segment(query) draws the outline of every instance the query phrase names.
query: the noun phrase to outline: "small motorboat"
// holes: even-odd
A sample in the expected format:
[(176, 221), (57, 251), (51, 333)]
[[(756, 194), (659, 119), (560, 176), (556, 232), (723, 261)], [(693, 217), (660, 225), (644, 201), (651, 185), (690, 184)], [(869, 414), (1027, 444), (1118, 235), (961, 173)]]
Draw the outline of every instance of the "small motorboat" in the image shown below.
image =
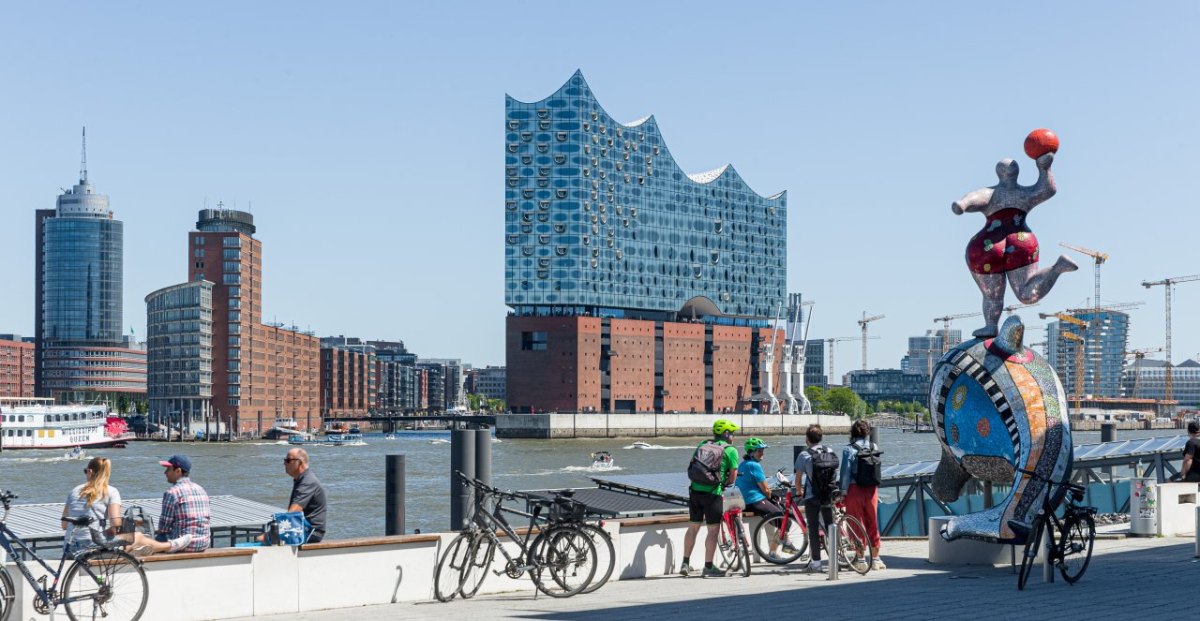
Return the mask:
[(80, 446), (75, 446), (72, 450), (64, 454), (64, 459), (69, 460), (82, 460), (87, 458), (86, 451)]
[(397, 439), (397, 436), (393, 433), (389, 433), (384, 436), (385, 441), (386, 440), (393, 440)]
[(592, 460), (591, 470), (606, 470), (611, 469), (615, 466), (615, 462), (611, 454), (607, 451), (598, 451), (591, 454)]
[(643, 441), (634, 441), (631, 446), (635, 449), (648, 449), (654, 446), (647, 442)]

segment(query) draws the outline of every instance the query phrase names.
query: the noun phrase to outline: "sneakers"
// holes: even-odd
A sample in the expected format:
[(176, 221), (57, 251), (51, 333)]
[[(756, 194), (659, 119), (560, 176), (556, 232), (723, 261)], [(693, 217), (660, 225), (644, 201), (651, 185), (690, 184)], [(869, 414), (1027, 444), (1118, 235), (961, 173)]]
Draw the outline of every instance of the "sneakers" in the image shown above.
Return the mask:
[(877, 571), (886, 569), (886, 565), (882, 561), (881, 559), (877, 558), (873, 560), (872, 569)]
[(781, 545), (782, 551), (786, 554), (796, 554), (798, 551), (792, 544), (790, 541), (786, 541)]
[(169, 541), (170, 546), (169, 553), (177, 553), (189, 546), (193, 538), (191, 534), (185, 534), (175, 539)]
[(864, 573), (868, 571), (868, 567), (867, 562), (863, 559), (859, 558), (852, 561), (852, 567), (855, 571), (860, 573)]
[(153, 553), (153, 549), (148, 545), (143, 544), (143, 545), (136, 546), (129, 549), (129, 552), (136, 557), (144, 557), (149, 556)]
[(827, 567), (823, 565), (824, 564), (817, 560), (813, 560), (808, 563), (807, 567), (807, 571), (811, 573), (819, 573), (827, 570)]
[(679, 572), (681, 576), (687, 577), (692, 573), (692, 569), (688, 561), (684, 561), (681, 566)]
[(726, 575), (724, 571), (717, 568), (715, 566), (709, 567), (706, 566), (703, 570), (702, 577), (706, 578), (713, 577), (725, 577)]

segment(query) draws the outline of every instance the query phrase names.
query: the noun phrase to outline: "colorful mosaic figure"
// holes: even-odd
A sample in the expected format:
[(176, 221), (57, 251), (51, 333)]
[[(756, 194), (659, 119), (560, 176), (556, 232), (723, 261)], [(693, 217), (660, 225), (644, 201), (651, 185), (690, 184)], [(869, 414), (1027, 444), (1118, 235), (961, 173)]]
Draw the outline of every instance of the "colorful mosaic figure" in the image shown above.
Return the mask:
[(973, 335), (978, 338), (996, 337), (998, 323), (1004, 303), (1006, 280), (1021, 303), (1030, 304), (1038, 302), (1049, 292), (1060, 275), (1078, 269), (1077, 265), (1066, 256), (1060, 256), (1054, 266), (1038, 271), (1039, 253), (1038, 241), (1027, 224), (1028, 213), (1036, 206), (1055, 195), (1057, 188), (1050, 169), (1054, 158), (1054, 152), (1046, 152), (1035, 159), (1039, 174), (1037, 182), (1029, 187), (1018, 184), (1019, 166), (1013, 159), (1003, 159), (996, 165), (999, 184), (970, 192), (952, 204), (952, 213), (982, 212), (986, 219), (985, 225), (970, 241), (966, 250), (966, 260), (971, 273), (983, 295), (984, 327), (974, 331)]
[(934, 368), (929, 401), (935, 429), (942, 446), (942, 456), (931, 486), (936, 499), (949, 503), (958, 499), (966, 482), (972, 478), (1012, 485), (1008, 495), (989, 509), (950, 518), (941, 533), (948, 541), (961, 537), (1006, 543), (1023, 543), (1029, 525), (1037, 512), (1047, 484), (1019, 471), (1036, 471), (1039, 475), (1058, 482), (1071, 473), (1073, 449), (1064, 389), (1048, 361), (1023, 345), (1024, 327), (1020, 317), (1009, 316), (995, 339), (969, 341), (952, 348)]

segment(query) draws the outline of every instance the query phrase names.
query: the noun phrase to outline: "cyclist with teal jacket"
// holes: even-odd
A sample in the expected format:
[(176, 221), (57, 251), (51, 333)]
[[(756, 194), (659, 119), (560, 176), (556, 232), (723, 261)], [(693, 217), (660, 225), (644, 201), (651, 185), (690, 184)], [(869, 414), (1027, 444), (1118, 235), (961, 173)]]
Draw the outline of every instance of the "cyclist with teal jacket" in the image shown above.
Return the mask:
[[(783, 515), (784, 511), (770, 495), (770, 488), (761, 464), (767, 445), (762, 439), (751, 437), (744, 442), (745, 454), (741, 463), (738, 467), (736, 484), (744, 499), (747, 511), (751, 511), (764, 520)], [(778, 546), (779, 537), (771, 537), (770, 549), (773, 554)], [(783, 544), (785, 552), (794, 554), (795, 550), (790, 541)]]
[(700, 443), (692, 456), (692, 462), (689, 466), (689, 473), (700, 458), (711, 455), (716, 459), (713, 447), (723, 447), (719, 459), (719, 465), (714, 463), (711, 472), (716, 482), (710, 484), (700, 483), (693, 479), (689, 487), (689, 527), (685, 535), (683, 557), (680, 573), (685, 577), (691, 573), (690, 556), (695, 546), (697, 535), (702, 524), (708, 528), (705, 546), (705, 562), (702, 577), (724, 577), (724, 572), (716, 568), (713, 562), (719, 537), (719, 530), (724, 512), (723, 495), (724, 488), (735, 484), (738, 468), (738, 452), (731, 444), (733, 435), (740, 428), (727, 419), (719, 419), (712, 425), (713, 438)]

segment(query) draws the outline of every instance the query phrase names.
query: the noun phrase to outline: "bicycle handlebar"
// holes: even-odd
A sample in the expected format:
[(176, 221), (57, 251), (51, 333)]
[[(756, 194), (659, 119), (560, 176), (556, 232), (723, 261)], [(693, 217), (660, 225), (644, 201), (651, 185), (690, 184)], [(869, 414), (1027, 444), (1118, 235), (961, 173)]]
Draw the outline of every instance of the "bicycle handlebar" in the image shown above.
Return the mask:
[(1064, 479), (1063, 481), (1054, 481), (1033, 471), (1017, 468), (1016, 470), (1021, 473), (1028, 475), (1038, 480), (1054, 485), (1060, 485), (1072, 490), (1082, 491), (1086, 490), (1083, 486), (1072, 483), (1068, 480)]
[(465, 485), (472, 487), (484, 493), (500, 497), (501, 499), (512, 500), (527, 497), (524, 495), (510, 490), (506, 491), (495, 487), (490, 486), (478, 480), (468, 476), (464, 473), (460, 471), (455, 471), (456, 474)]

